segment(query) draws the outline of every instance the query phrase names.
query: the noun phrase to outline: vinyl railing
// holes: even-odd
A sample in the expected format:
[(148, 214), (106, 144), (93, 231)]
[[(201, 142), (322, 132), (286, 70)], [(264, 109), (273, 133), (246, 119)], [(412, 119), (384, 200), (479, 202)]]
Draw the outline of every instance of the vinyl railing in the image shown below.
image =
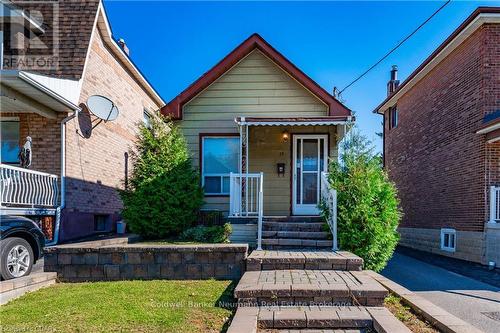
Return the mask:
[(35, 207), (56, 207), (58, 202), (58, 177), (55, 175), (3, 164), (0, 164), (0, 188), (1, 206), (8, 206)]
[(333, 246), (332, 250), (336, 251), (338, 250), (337, 229), (337, 191), (331, 187), (328, 178), (328, 173), (322, 171), (321, 178), (321, 201), (326, 207), (328, 211), (327, 218), (327, 222), (332, 233)]
[(490, 189), (490, 223), (500, 223), (500, 186), (491, 186)]
[(259, 173), (230, 173), (230, 209), (229, 213), (230, 217), (253, 217), (258, 219), (258, 227), (257, 248), (261, 250), (262, 230), (263, 206), (263, 172)]

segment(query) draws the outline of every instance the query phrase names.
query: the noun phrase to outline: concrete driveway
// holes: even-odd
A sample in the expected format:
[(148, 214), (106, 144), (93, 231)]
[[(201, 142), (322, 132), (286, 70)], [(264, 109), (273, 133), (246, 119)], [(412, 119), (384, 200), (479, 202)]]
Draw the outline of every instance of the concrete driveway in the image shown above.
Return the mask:
[(457, 274), (436, 266), (428, 264), (410, 257), (396, 253), (381, 274), (423, 297), (463, 320), (488, 333), (500, 333), (500, 289), (473, 279)]

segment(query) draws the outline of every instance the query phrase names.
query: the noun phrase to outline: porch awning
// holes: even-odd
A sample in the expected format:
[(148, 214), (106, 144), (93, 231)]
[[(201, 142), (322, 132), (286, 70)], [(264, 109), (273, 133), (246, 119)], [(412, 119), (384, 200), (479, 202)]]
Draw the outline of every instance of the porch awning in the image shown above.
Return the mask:
[(483, 120), (483, 124), (480, 129), (475, 133), (485, 135), (487, 142), (491, 143), (500, 140), (500, 110), (496, 110), (498, 111), (492, 113), (485, 116)]
[(236, 117), (235, 121), (238, 125), (255, 126), (316, 126), (339, 125), (355, 121), (354, 117), (350, 116), (330, 116), (328, 117), (287, 117), (281, 118), (247, 117)]
[(73, 80), (64, 80), (16, 70), (0, 70), (0, 101), (2, 105), (2, 112), (10, 112), (14, 113), (23, 112), (37, 113), (45, 117), (55, 119), (58, 112), (69, 112), (78, 109), (78, 106), (74, 104), (71, 100), (76, 100), (78, 82), (70, 82)]

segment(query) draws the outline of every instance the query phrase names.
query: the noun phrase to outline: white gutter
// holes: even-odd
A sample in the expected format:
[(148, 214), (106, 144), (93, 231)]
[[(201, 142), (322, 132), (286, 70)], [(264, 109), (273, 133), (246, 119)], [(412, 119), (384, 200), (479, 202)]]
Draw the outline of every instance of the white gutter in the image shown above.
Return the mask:
[(60, 226), (61, 212), (65, 207), (66, 201), (65, 194), (66, 180), (65, 182), (66, 172), (66, 156), (65, 152), (66, 134), (66, 123), (71, 120), (77, 117), (81, 109), (76, 109), (72, 114), (65, 118), (61, 122), (61, 191), (61, 200), (59, 205), (56, 210), (56, 219), (54, 229), (54, 236), (51, 242), (49, 242), (45, 245), (49, 246), (56, 245), (59, 239), (59, 232)]

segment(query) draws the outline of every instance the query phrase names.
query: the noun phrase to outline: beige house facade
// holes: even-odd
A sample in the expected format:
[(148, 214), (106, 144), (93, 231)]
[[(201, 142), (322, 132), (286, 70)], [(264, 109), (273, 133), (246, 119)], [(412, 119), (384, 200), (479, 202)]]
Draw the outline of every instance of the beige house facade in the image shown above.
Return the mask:
[(257, 209), (257, 192), (262, 181), (263, 203), (263, 215), (268, 216), (317, 216), (319, 212), (321, 174), (327, 171), (329, 161), (338, 157), (338, 144), (344, 135), (347, 124), (354, 120), (350, 110), (343, 105), (300, 70), (258, 35), (254, 34), (241, 44), (220, 62), (165, 106), (161, 112), (173, 118), (183, 131), (192, 154), (194, 166), (200, 170), (201, 181), (205, 192), (205, 209), (219, 211), (230, 217), (245, 217)]

